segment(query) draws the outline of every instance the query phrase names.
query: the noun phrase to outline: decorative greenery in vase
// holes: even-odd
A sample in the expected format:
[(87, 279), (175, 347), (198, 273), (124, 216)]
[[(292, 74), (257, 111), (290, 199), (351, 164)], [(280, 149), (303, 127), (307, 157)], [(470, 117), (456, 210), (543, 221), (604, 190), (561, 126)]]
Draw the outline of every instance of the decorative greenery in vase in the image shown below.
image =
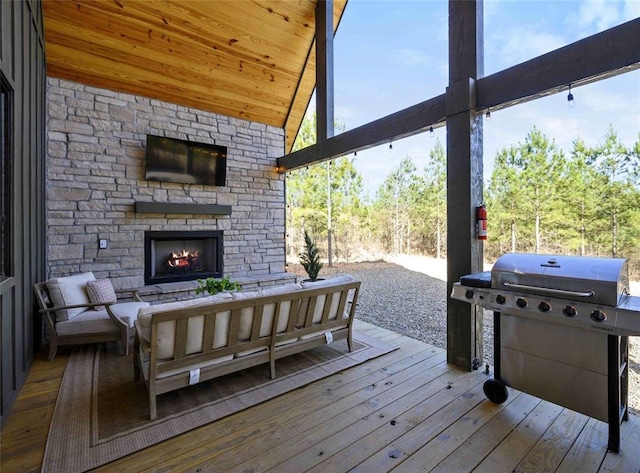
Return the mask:
[(300, 262), (307, 273), (310, 281), (315, 281), (319, 278), (317, 276), (323, 265), (320, 261), (319, 255), (319, 251), (316, 245), (308, 234), (306, 230), (304, 231), (305, 249), (299, 254)]
[(225, 276), (224, 278), (218, 279), (211, 277), (204, 279), (197, 279), (198, 285), (195, 290), (196, 294), (200, 294), (206, 292), (211, 295), (214, 295), (220, 292), (238, 290), (236, 291), (241, 291), (241, 286), (238, 282), (230, 280), (229, 276)]

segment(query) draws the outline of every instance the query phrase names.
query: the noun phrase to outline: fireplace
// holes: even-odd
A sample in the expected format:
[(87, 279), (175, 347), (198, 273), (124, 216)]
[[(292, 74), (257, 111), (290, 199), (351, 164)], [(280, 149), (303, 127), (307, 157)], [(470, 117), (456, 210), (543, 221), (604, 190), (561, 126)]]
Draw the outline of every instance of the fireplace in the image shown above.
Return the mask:
[(193, 280), (210, 277), (223, 277), (223, 231), (159, 231), (157, 232), (145, 232), (145, 273), (144, 277), (146, 285)]

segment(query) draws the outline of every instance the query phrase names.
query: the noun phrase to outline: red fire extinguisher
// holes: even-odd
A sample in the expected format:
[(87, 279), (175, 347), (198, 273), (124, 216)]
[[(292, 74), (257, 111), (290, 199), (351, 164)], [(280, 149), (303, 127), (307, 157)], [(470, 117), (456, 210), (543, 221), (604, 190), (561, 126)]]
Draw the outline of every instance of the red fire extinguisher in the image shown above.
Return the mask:
[(488, 232), (487, 231), (487, 213), (485, 205), (482, 204), (476, 208), (476, 231), (478, 240), (486, 240)]

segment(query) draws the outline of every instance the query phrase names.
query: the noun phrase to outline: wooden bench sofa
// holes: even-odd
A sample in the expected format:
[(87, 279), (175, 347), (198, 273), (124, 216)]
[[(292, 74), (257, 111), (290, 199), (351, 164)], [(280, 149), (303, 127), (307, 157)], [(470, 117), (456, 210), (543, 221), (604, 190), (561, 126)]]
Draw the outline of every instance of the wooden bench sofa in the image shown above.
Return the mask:
[(351, 276), (342, 276), (331, 279), (310, 283), (292, 284), (251, 292), (225, 293), (194, 300), (156, 305), (140, 310), (136, 324), (134, 363), (135, 380), (143, 378), (148, 388), (151, 420), (157, 418), (156, 397), (160, 394), (254, 366), (269, 363), (271, 379), (276, 378), (276, 360), (315, 347), (343, 339), (347, 340), (349, 350), (352, 351), (352, 328), (360, 283)]

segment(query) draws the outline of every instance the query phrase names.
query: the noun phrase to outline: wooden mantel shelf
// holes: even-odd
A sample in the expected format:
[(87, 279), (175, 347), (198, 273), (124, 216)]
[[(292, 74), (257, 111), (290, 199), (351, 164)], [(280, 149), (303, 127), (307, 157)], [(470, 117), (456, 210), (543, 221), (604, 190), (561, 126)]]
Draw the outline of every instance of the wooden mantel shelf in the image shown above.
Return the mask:
[(135, 202), (135, 213), (177, 214), (191, 214), (230, 216), (232, 212), (231, 205), (204, 204), (184, 203), (144, 202)]

